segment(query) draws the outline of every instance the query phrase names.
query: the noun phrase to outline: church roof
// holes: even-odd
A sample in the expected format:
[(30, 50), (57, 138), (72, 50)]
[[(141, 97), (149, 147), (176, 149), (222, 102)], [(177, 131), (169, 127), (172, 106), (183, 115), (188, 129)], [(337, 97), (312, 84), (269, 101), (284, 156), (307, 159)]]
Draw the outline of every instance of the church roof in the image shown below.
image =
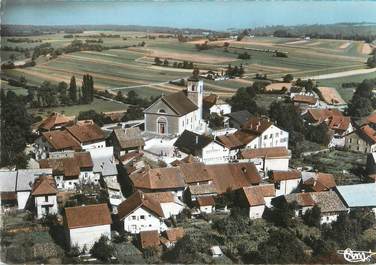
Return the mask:
[(180, 116), (183, 116), (198, 109), (198, 105), (197, 107), (186, 95), (183, 91), (173, 93), (166, 96), (162, 96), (162, 100), (175, 112)]

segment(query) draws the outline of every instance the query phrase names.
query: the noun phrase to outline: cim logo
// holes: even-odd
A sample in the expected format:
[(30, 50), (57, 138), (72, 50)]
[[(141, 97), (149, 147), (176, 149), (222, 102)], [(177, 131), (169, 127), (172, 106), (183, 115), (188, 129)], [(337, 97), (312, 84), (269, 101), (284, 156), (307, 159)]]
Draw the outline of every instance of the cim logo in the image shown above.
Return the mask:
[(344, 250), (339, 250), (338, 249), (337, 254), (343, 255), (344, 259), (349, 262), (354, 263), (367, 262), (371, 262), (373, 259), (372, 255), (376, 255), (376, 252), (366, 251), (358, 251), (352, 250), (349, 248), (348, 248)]

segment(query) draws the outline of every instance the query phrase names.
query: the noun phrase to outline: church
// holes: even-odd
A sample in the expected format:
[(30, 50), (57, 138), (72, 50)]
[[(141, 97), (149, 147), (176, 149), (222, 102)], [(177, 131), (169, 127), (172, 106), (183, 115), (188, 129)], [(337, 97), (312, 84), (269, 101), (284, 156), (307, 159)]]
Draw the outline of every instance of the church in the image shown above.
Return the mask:
[(144, 111), (145, 127), (145, 132), (162, 136), (169, 136), (180, 135), (185, 130), (195, 131), (200, 129), (204, 123), (202, 119), (202, 106), (204, 90), (203, 85), (203, 81), (196, 76), (193, 76), (187, 79), (187, 86), (186, 90), (181, 91), (167, 95), (163, 95)]

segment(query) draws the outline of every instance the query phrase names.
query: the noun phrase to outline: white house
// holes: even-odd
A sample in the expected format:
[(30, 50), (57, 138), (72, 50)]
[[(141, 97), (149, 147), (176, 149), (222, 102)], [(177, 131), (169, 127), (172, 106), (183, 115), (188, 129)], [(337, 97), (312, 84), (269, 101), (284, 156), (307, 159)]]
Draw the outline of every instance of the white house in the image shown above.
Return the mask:
[(37, 219), (40, 219), (49, 214), (58, 214), (57, 197), (57, 190), (55, 181), (52, 176), (39, 176), (34, 183), (33, 188), (31, 194), (34, 201), (34, 207), (36, 214)]
[(106, 147), (105, 139), (105, 135), (104, 133), (99, 126), (92, 122), (89, 122), (85, 123), (78, 123), (65, 129), (79, 142), (82, 149), (87, 150), (94, 148), (101, 148)]
[(270, 147), (266, 148), (246, 149), (240, 152), (240, 157), (239, 161), (244, 162), (253, 162), (261, 174), (265, 177), (267, 177), (267, 173), (272, 170), (276, 170), (287, 171), (289, 167), (289, 161), (290, 157), (289, 150), (284, 147)]
[(201, 196), (197, 198), (196, 203), (197, 201), (197, 206), (199, 210), (201, 213), (210, 214), (214, 212), (215, 210), (215, 202), (213, 197), (211, 196)]
[(202, 113), (202, 105), (204, 90), (203, 81), (198, 79), (197, 77), (192, 77), (187, 80), (187, 89), (183, 91), (178, 92), (167, 95), (163, 95), (144, 111), (145, 125), (145, 132), (148, 133), (161, 136), (168, 135), (180, 135), (185, 130), (198, 130), (203, 126)]
[(108, 147), (98, 148), (89, 149), (90, 154), (93, 162), (93, 169), (94, 175), (96, 179), (104, 178), (108, 178), (109, 177), (113, 179), (117, 177), (118, 173), (114, 156), (114, 150), (112, 146)]
[(130, 175), (129, 178), (134, 190), (138, 190), (146, 192), (171, 192), (175, 195), (180, 199), (184, 198), (183, 197), (183, 193), (186, 187), (183, 175), (179, 168), (172, 167), (168, 168), (154, 168), (152, 169), (147, 167), (138, 172), (135, 172)]
[(226, 147), (232, 150), (239, 150), (243, 148), (247, 149), (251, 149), (273, 147), (283, 147), (288, 148), (288, 141), (289, 133), (279, 128), (272, 123), (269, 119), (263, 118), (252, 117), (242, 125), (240, 130), (232, 134), (223, 135), (216, 138), (220, 142)]
[(296, 216), (300, 216), (304, 215), (307, 210), (311, 209), (315, 206), (320, 207), (321, 215), (320, 224), (328, 224), (336, 221), (339, 215), (348, 211), (347, 207), (345, 205), (341, 200), (335, 191), (325, 191), (321, 192), (296, 193), (283, 196), (288, 203), (296, 202), (297, 207), (295, 214)]
[(231, 105), (222, 100), (220, 100), (216, 94), (211, 94), (203, 98), (203, 106), (204, 116), (211, 115), (209, 114), (215, 113), (219, 115), (219, 116), (223, 116), (228, 114), (231, 113)]
[(21, 210), (25, 209), (30, 198), (30, 195), (32, 190), (32, 186), (35, 180), (36, 179), (40, 176), (47, 175), (52, 175), (52, 169), (50, 168), (47, 168), (43, 169), (21, 169), (17, 171), (17, 176), (16, 189), (17, 195), (18, 209)]
[(224, 146), (224, 145), (208, 136), (198, 134), (191, 131), (185, 130), (176, 141), (174, 145), (178, 150), (189, 155), (192, 155), (198, 158), (202, 162), (206, 164), (214, 164), (225, 163), (232, 159), (235, 159), (235, 157), (230, 157), (230, 150)]
[(269, 181), (275, 185), (276, 192), (276, 196), (284, 195), (292, 193), (293, 191), (297, 189), (301, 180), (301, 172), (297, 170), (290, 170), (284, 171), (274, 170), (273, 172), (272, 170), (270, 177), (269, 176)]
[(166, 218), (170, 218), (171, 216), (175, 216), (182, 212), (182, 211), (185, 207), (184, 203), (177, 198), (172, 192), (156, 192), (152, 193), (147, 193), (147, 197), (148, 197), (155, 201), (159, 203), (162, 209), (164, 217)]
[(249, 208), (249, 219), (255, 219), (262, 218), (263, 212), (264, 214), (265, 207), (271, 207), (271, 200), (275, 197), (276, 193), (275, 189), (273, 184), (265, 184), (267, 185), (250, 186), (239, 189), (238, 192), (241, 205)]
[(118, 219), (123, 222), (124, 230), (128, 232), (133, 234), (137, 234), (143, 231), (147, 231), (156, 230), (159, 232), (165, 231), (167, 227), (163, 220), (165, 218), (163, 210), (160, 204), (147, 195), (147, 194), (140, 191), (137, 191), (129, 197), (118, 206)]
[(101, 236), (106, 236), (111, 240), (111, 227), (112, 221), (109, 209), (108, 210), (107, 204), (95, 204), (93, 205), (81, 206), (65, 208), (64, 215), (64, 224), (67, 241), (70, 247), (77, 246), (81, 249), (86, 247), (87, 252), (96, 241), (98, 241)]

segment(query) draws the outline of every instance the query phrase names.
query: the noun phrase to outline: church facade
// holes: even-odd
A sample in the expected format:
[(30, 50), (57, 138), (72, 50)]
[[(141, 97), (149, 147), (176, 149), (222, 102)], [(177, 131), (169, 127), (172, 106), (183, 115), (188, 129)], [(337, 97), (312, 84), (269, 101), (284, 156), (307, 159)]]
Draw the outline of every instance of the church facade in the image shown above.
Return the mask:
[(192, 77), (187, 80), (187, 86), (186, 90), (162, 96), (146, 109), (144, 110), (145, 128), (145, 132), (162, 136), (175, 135), (180, 135), (185, 130), (193, 131), (198, 128), (199, 128), (202, 123), (202, 105), (204, 90), (203, 81), (195, 77)]

